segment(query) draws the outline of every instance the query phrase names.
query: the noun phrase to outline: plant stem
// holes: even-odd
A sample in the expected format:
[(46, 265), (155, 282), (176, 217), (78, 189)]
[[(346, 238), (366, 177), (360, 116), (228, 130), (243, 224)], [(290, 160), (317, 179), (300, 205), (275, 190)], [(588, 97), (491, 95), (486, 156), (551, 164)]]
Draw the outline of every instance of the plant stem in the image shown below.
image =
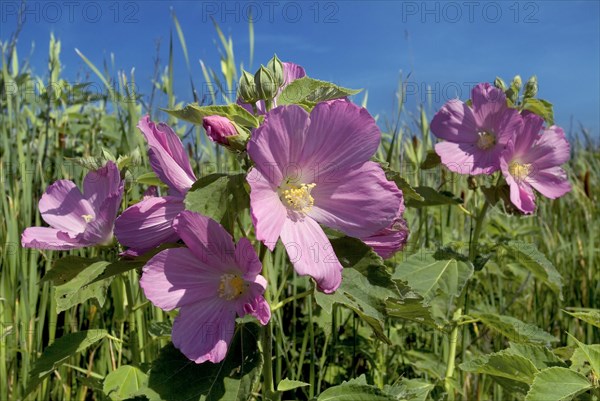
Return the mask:
[(263, 329), (262, 344), (264, 358), (263, 369), (263, 393), (264, 399), (270, 401), (275, 399), (275, 393), (273, 381), (272, 356), (272, 337), (271, 324), (270, 322), (265, 325)]
[(473, 262), (476, 256), (479, 239), (483, 225), (483, 223), (486, 214), (489, 208), (489, 204), (486, 199), (478, 215), (477, 216), (475, 229), (473, 233), (469, 251), (469, 259)]
[[(450, 336), (450, 347), (447, 362), (447, 366), (444, 383), (444, 387), (448, 395), (448, 401), (454, 401), (454, 393), (450, 379), (453, 377), (455, 368), (456, 351), (458, 339), (458, 329), (459, 327), (457, 323), (453, 329)], [(453, 317), (453, 321), (457, 322), (461, 318), (462, 314), (462, 308), (458, 308), (454, 313)]]
[(275, 305), (271, 307), (271, 312), (274, 312), (290, 302), (301, 299), (313, 293), (313, 289), (310, 289), (287, 298), (281, 301)]

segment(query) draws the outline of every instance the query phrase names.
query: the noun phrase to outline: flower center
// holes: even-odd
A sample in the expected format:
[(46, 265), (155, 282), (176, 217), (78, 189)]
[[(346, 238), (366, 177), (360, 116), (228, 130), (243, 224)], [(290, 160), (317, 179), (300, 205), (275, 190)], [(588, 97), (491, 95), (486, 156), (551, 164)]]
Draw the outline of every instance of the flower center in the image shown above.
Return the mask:
[(479, 132), (479, 137), (477, 143), (477, 147), (481, 149), (486, 150), (492, 147), (496, 144), (496, 139), (495, 135), (489, 132), (485, 131), (481, 132)]
[(314, 204), (314, 200), (311, 194), (311, 190), (317, 185), (313, 183), (309, 184), (292, 185), (286, 184), (284, 189), (280, 187), (280, 198), (286, 207), (291, 210), (305, 214), (310, 211)]
[(516, 162), (511, 162), (509, 166), (509, 172), (514, 179), (518, 181), (521, 181), (527, 177), (531, 172), (532, 168), (531, 164), (523, 164)]
[(244, 280), (240, 276), (233, 274), (229, 273), (225, 274), (221, 277), (218, 293), (219, 297), (228, 300), (233, 300), (238, 298), (245, 292), (246, 288), (246, 284)]
[(82, 215), (82, 217), (85, 221), (87, 223), (91, 223), (89, 222), (93, 221), (93, 216), (88, 214), (84, 214), (86, 215)]

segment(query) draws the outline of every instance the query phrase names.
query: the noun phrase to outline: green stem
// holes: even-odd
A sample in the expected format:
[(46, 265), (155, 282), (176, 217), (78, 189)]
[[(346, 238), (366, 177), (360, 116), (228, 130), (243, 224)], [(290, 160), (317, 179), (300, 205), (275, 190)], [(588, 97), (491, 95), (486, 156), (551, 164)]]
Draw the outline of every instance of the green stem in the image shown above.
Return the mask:
[(271, 307), (271, 311), (272, 313), (279, 309), (288, 303), (297, 300), (301, 299), (313, 293), (313, 289), (310, 289), (300, 293), (296, 294), (281, 301), (275, 305)]
[[(450, 347), (447, 360), (447, 367), (445, 377), (444, 387), (448, 396), (449, 401), (454, 401), (454, 392), (452, 388), (451, 380), (454, 375), (455, 367), (456, 352), (458, 339), (458, 329), (459, 327), (457, 323), (453, 329), (450, 336)], [(461, 318), (462, 314), (462, 308), (458, 308), (454, 313), (453, 317), (453, 321), (457, 321)]]
[(269, 400), (267, 401), (275, 400), (275, 393), (273, 381), (272, 356), (272, 338), (271, 323), (269, 323), (263, 327), (262, 345), (264, 358), (263, 371), (263, 392), (264, 400)]
[(477, 216), (475, 229), (473, 233), (471, 244), (469, 251), (469, 259), (473, 262), (476, 256), (479, 239), (483, 225), (483, 223), (486, 214), (489, 208), (489, 204), (486, 199), (478, 215)]

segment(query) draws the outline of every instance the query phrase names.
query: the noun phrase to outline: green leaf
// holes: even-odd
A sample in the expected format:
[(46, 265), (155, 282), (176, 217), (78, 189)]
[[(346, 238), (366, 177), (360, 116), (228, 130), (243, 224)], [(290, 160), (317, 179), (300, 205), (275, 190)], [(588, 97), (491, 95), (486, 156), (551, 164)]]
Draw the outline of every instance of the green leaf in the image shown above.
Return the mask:
[(331, 313), (333, 304), (340, 304), (351, 309), (372, 328), (376, 336), (381, 340), (390, 343), (384, 332), (384, 322), (386, 314), (386, 299), (391, 298), (398, 298), (400, 295), (397, 287), (379, 256), (373, 250), (357, 239), (346, 237), (331, 240), (335, 253), (344, 268), (342, 272), (343, 279), (339, 289), (331, 295), (315, 291), (315, 300), (327, 313)]
[(424, 170), (435, 168), (441, 164), (441, 159), (439, 155), (433, 150), (429, 150), (427, 153), (425, 160), (421, 163), (420, 168)]
[(520, 320), (510, 316), (492, 314), (488, 313), (482, 313), (472, 312), (471, 314), (475, 317), (479, 318), (485, 325), (497, 331), (511, 340), (515, 342), (532, 342), (537, 343), (554, 342), (558, 341), (558, 339), (533, 324), (526, 323)]
[(429, 394), (434, 388), (434, 384), (419, 380), (402, 378), (399, 383), (392, 386), (388, 385), (384, 386), (384, 392), (397, 398), (395, 400), (420, 401), (426, 401)]
[(520, 241), (510, 241), (502, 247), (507, 253), (498, 255), (501, 262), (503, 257), (509, 257), (531, 272), (535, 277), (550, 287), (559, 296), (561, 300), (563, 299), (562, 290), (563, 281), (561, 276), (552, 263), (532, 244)]
[[(514, 354), (508, 350), (504, 350), (493, 354), (484, 355), (465, 362), (459, 365), (460, 369), (466, 372), (470, 372), (490, 375), (530, 385), (533, 381), (535, 376), (539, 371), (532, 362), (523, 356)], [(518, 389), (522, 392), (526, 392), (528, 386), (513, 384), (512, 387)]]
[(588, 381), (586, 377), (569, 369), (560, 367), (552, 367), (541, 371), (537, 374), (524, 401), (567, 401), (571, 400), (576, 396), (592, 388), (592, 384)]
[(581, 351), (585, 354), (586, 358), (590, 365), (596, 376), (596, 377), (600, 377), (600, 344), (588, 345), (585, 344), (576, 339), (575, 337), (570, 334), (569, 335), (576, 343)]
[(282, 380), (281, 380), (277, 387), (277, 391), (282, 392), (283, 392), (306, 386), (310, 386), (310, 384), (309, 383), (301, 382), (303, 381), (291, 380), (286, 378)]
[(540, 370), (555, 366), (566, 367), (568, 366), (562, 360), (546, 347), (542, 345), (522, 343), (515, 343), (511, 342), (507, 351), (513, 354), (522, 356), (529, 360)]
[(424, 298), (425, 302), (431, 301), (439, 292), (450, 296), (458, 296), (469, 279), (472, 275), (474, 270), (473, 265), (468, 261), (449, 258), (447, 254), (439, 251), (435, 253), (428, 251), (412, 255), (405, 261), (398, 265), (392, 279), (404, 281), (415, 291)]
[(160, 187), (164, 187), (166, 186), (158, 177), (155, 172), (148, 172), (138, 176), (136, 179), (136, 182), (142, 184), (146, 185), (150, 185)]
[(405, 201), (412, 200), (419, 202), (423, 202), (424, 198), (397, 172), (392, 170), (388, 170), (384, 169), (386, 172), (386, 179), (393, 181), (402, 192), (404, 197)]
[(553, 107), (552, 103), (542, 99), (532, 98), (526, 98), (521, 109), (526, 110), (536, 114), (544, 119), (548, 126), (553, 125), (554, 123)]
[(317, 397), (317, 401), (399, 401), (396, 397), (386, 394), (381, 390), (373, 386), (356, 384), (344, 384), (328, 388)]
[(255, 382), (260, 375), (263, 359), (258, 349), (258, 326), (251, 323), (238, 325), (225, 359), (221, 363), (215, 364), (208, 362), (197, 364), (187, 358), (171, 344), (164, 347), (160, 352), (158, 358), (154, 360), (149, 376), (148, 387), (158, 393), (163, 401), (193, 401), (197, 400), (208, 401), (226, 400), (231, 401), (246, 401), (251, 393)]
[(72, 256), (68, 256), (57, 261), (52, 269), (48, 273), (43, 280), (52, 280), (55, 284), (56, 311), (59, 313), (70, 308), (75, 305), (82, 303), (92, 298), (96, 298), (100, 305), (104, 305), (107, 289), (111, 280), (103, 280), (92, 283), (89, 283), (100, 275), (105, 269), (109, 262), (83, 258)]
[(241, 126), (256, 128), (259, 126), (260, 120), (239, 105), (234, 103), (227, 105), (205, 106), (201, 106), (196, 103), (189, 104), (182, 109), (174, 110), (170, 110), (162, 109), (170, 115), (197, 125), (202, 125), (204, 117), (215, 115), (218, 115), (227, 118)]
[(596, 327), (600, 328), (600, 310), (594, 309), (596, 310), (578, 311), (569, 312), (571, 311), (564, 311), (572, 316), (582, 320)]
[(120, 401), (135, 396), (139, 391), (147, 385), (148, 377), (145, 373), (138, 368), (133, 366), (125, 365), (108, 374), (105, 379), (103, 385), (103, 391), (105, 395), (109, 396), (112, 401)]
[(455, 205), (463, 203), (462, 199), (455, 197), (452, 193), (444, 191), (439, 192), (433, 188), (421, 186), (413, 188), (422, 199), (420, 200), (409, 198), (406, 201), (406, 206), (418, 208), (423, 207), (445, 205)]
[(338, 86), (332, 83), (318, 80), (306, 77), (303, 77), (294, 81), (284, 88), (277, 101), (278, 105), (297, 104), (305, 105), (311, 107), (320, 102), (347, 97), (359, 93), (362, 89), (356, 90), (350, 89)]
[(68, 360), (68, 358), (84, 350), (96, 342), (105, 338), (109, 333), (105, 330), (88, 330), (65, 335), (58, 339), (44, 350), (42, 354), (36, 361), (33, 369), (30, 373), (26, 394), (28, 394), (38, 386), (44, 378), (61, 365)]
[(229, 175), (216, 173), (204, 177), (198, 180), (188, 192), (185, 198), (185, 205), (187, 210), (191, 210), (211, 218), (227, 227), (226, 221), (232, 222), (236, 214), (249, 207), (249, 197), (245, 187), (246, 183), (245, 174)]

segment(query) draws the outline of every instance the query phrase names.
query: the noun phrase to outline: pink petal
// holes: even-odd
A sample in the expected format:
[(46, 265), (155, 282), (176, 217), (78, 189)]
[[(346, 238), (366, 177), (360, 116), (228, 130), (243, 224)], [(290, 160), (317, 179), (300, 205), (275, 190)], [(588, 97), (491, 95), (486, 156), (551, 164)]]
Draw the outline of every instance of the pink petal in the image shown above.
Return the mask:
[(277, 192), (277, 187), (273, 184), (257, 169), (252, 168), (247, 175), (247, 180), (251, 188), (250, 195), (250, 205), (252, 221), (256, 230), (256, 239), (262, 241), (272, 252), (281, 233), (282, 228), (288, 212), (282, 203)]
[(175, 347), (181, 350), (183, 354), (197, 363), (208, 361), (215, 363), (221, 362), (226, 356), (228, 347), (235, 332), (235, 311), (231, 309), (223, 302), (217, 298), (209, 301), (196, 303), (182, 308), (179, 314), (175, 319), (172, 331), (172, 340)]
[(163, 123), (156, 124), (150, 120), (150, 116), (146, 115), (138, 122), (138, 127), (146, 138), (150, 147), (149, 154), (150, 162), (151, 166), (158, 176), (164, 182), (171, 188), (183, 194), (192, 186), (196, 179), (191, 167), (189, 160), (182, 143), (180, 139), (174, 131), (167, 125)]
[(213, 267), (217, 271), (221, 271), (235, 264), (235, 251), (233, 239), (229, 233), (218, 223), (210, 218), (191, 211), (183, 211), (173, 220), (173, 227), (194, 255), (202, 262)]
[[(455, 143), (446, 141), (435, 144), (435, 151), (440, 156), (442, 163), (451, 171), (460, 174), (472, 175), (483, 174), (489, 174), (498, 169), (493, 166), (486, 167), (481, 165), (482, 161), (490, 160), (484, 156), (487, 151), (479, 149), (474, 144)], [(474, 163), (477, 157), (478, 164)]]
[(163, 243), (170, 242), (176, 242), (179, 238), (179, 236), (172, 227), (173, 220), (179, 213), (185, 209), (183, 199), (178, 197), (150, 197), (128, 208), (116, 219), (115, 228), (115, 234), (118, 240), (122, 245), (133, 248), (136, 252), (141, 253), (156, 247)]
[(113, 194), (104, 200), (98, 211), (94, 220), (88, 223), (86, 228), (82, 236), (83, 240), (95, 244), (106, 244), (113, 240), (113, 229), (116, 217), (121, 203), (123, 192), (123, 187), (121, 183), (120, 192), (118, 192)]
[(113, 194), (123, 193), (123, 182), (120, 177), (120, 173), (116, 165), (112, 161), (108, 161), (105, 166), (95, 171), (90, 171), (85, 177), (83, 183), (84, 195), (85, 197), (96, 211), (100, 210), (101, 206), (108, 197)]
[(252, 138), (248, 144), (248, 153), (255, 164), (256, 169), (272, 184), (279, 186), (283, 178), (295, 172), (300, 168), (299, 161), (300, 153), (303, 147), (309, 122), (309, 114), (298, 105), (277, 107), (267, 114), (266, 119), (262, 126), (253, 131)]
[(243, 313), (239, 316), (244, 316), (245, 314), (249, 314), (257, 318), (257, 319), (262, 325), (266, 325), (269, 321), (271, 317), (271, 313), (269, 304), (261, 295), (244, 304), (243, 307)]
[(361, 165), (374, 155), (379, 145), (381, 136), (380, 131), (375, 121), (367, 110), (344, 100), (319, 103), (312, 111), (310, 115), (310, 125), (306, 133), (301, 155), (298, 161), (300, 167), (308, 167), (312, 170), (316, 170), (315, 175), (325, 175), (333, 171), (345, 170)]
[(217, 297), (221, 274), (198, 260), (194, 254), (187, 248), (173, 248), (162, 251), (149, 260), (143, 269), (143, 273), (139, 283), (147, 297), (155, 306), (168, 311), (180, 307)]
[(341, 231), (350, 236), (358, 238), (371, 235), (388, 226), (393, 222), (403, 201), (402, 194), (395, 184), (386, 179), (384, 171), (377, 163), (369, 161), (351, 170), (341, 172), (327, 180), (320, 180), (312, 190), (311, 194), (314, 199), (314, 207), (309, 211), (309, 216), (324, 225)]
[(30, 227), (25, 229), (22, 234), (21, 241), (22, 247), (27, 248), (31, 248), (47, 250), (67, 250), (81, 248), (87, 245), (76, 240), (70, 238), (68, 234), (56, 229), (48, 227)]
[(534, 188), (543, 195), (551, 199), (555, 199), (562, 196), (571, 191), (571, 185), (568, 180), (566, 172), (560, 167), (552, 167), (536, 172), (534, 172), (527, 177), (527, 182)]
[(493, 130), (493, 128), (497, 126), (497, 118), (501, 116), (508, 108), (506, 98), (504, 92), (488, 83), (480, 83), (472, 89), (471, 96), (473, 106), (473, 110), (478, 126), (488, 130)]
[(235, 262), (242, 272), (246, 280), (252, 280), (262, 271), (262, 264), (252, 244), (248, 239), (244, 237), (239, 240), (235, 248)]
[(510, 187), (510, 198), (512, 203), (520, 210), (524, 213), (529, 214), (533, 213), (535, 210), (535, 196), (531, 188), (527, 183), (523, 182), (519, 183), (511, 178), (506, 180)]
[(49, 186), (39, 201), (39, 210), (43, 218), (49, 225), (62, 231), (69, 232), (76, 234), (84, 231), (87, 224), (84, 216), (90, 216), (94, 218), (96, 214), (90, 203), (84, 199), (80, 191), (73, 182), (66, 180), (59, 180)]
[(373, 235), (365, 238), (361, 238), (362, 241), (369, 246), (380, 256), (385, 259), (390, 258), (395, 253), (403, 249), (407, 241), (409, 233), (408, 226), (402, 215), (404, 207), (403, 204), (392, 224)]
[(514, 148), (513, 155), (518, 158), (525, 156), (530, 150), (535, 141), (540, 137), (540, 132), (542, 128), (544, 121), (542, 118), (532, 113), (523, 116), (523, 123), (520, 130), (514, 137)]
[(281, 239), (288, 253), (288, 255), (296, 271), (300, 275), (308, 275), (315, 279), (319, 288), (326, 293), (332, 293), (340, 286), (342, 277), (341, 272), (343, 268), (334, 252), (329, 240), (318, 223), (311, 218), (307, 217), (305, 219), (294, 221), (290, 219), (286, 219), (281, 235)]
[(306, 76), (306, 72), (302, 66), (289, 62), (283, 62), (284, 80), (283, 89), (292, 82), (298, 79)]
[(559, 126), (551, 126), (550, 128), (543, 130), (539, 138), (534, 144), (532, 148), (523, 157), (524, 161), (534, 164), (536, 170), (543, 170), (564, 164), (570, 159), (570, 145), (566, 138), (564, 131)]
[(458, 99), (454, 99), (447, 102), (435, 115), (431, 122), (430, 128), (432, 133), (439, 138), (454, 142), (476, 143), (478, 139), (478, 129), (475, 117), (471, 108)]

